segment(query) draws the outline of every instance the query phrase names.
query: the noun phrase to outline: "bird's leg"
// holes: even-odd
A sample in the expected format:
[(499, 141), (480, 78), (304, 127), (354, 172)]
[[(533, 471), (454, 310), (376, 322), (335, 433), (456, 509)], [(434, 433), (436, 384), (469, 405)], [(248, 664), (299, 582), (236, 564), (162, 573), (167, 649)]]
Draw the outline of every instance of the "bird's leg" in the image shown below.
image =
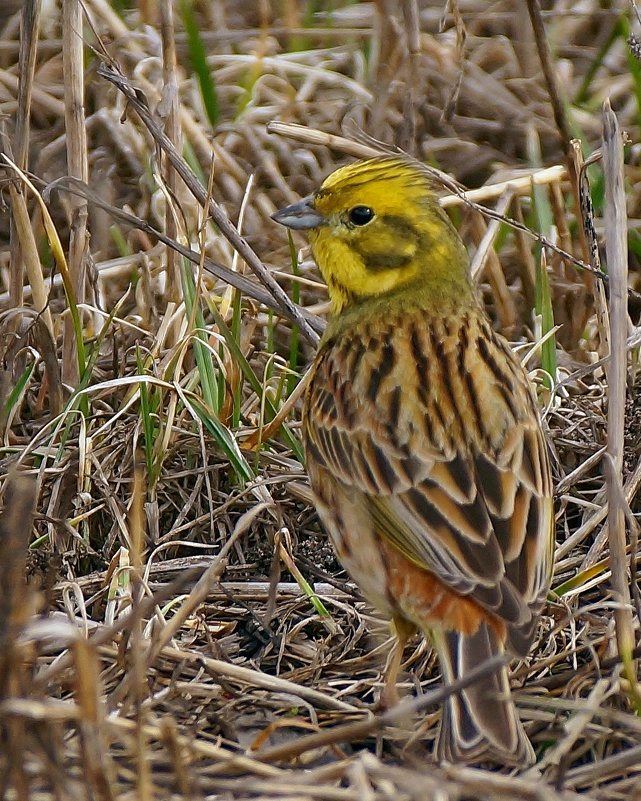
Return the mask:
[(382, 709), (388, 709), (399, 703), (399, 697), (397, 687), (397, 681), (402, 661), (405, 646), (408, 640), (416, 631), (414, 624), (401, 617), (393, 617), (393, 628), (396, 638), (393, 649), (385, 667), (384, 686), (378, 704)]

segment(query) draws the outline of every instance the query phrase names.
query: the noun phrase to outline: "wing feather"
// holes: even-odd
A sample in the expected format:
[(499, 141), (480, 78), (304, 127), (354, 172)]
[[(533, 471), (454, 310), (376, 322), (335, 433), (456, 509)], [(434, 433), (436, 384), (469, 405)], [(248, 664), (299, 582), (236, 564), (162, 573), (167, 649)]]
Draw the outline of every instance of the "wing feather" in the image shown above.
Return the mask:
[[(376, 531), (418, 566), (433, 573), (454, 590), (471, 597), (508, 623), (508, 644), (517, 653), (527, 652), (536, 617), (546, 597), (551, 566), (552, 494), (549, 464), (535, 401), (523, 369), (508, 345), (495, 335), (483, 317), (471, 316), (456, 323), (419, 320), (387, 327), (378, 356), (370, 353), (353, 333), (344, 335), (339, 343), (327, 343), (316, 361), (305, 404), (304, 427), (307, 451), (341, 483), (364, 494)], [(347, 361), (352, 368), (350, 376), (343, 369)], [(377, 348), (376, 341), (369, 339), (368, 349)]]

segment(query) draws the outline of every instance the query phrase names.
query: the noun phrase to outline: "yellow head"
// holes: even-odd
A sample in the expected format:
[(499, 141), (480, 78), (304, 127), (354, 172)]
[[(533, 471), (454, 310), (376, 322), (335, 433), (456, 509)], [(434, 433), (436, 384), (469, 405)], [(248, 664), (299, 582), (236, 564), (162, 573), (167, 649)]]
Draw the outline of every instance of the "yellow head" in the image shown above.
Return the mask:
[(313, 255), (327, 284), (334, 312), (374, 297), (406, 290), (423, 302), (437, 303), (442, 300), (469, 299), (472, 295), (466, 250), (431, 189), (428, 177), (419, 165), (398, 157), (381, 157), (347, 166), (332, 173), (314, 194), (276, 213), (272, 219), (291, 228), (308, 230)]

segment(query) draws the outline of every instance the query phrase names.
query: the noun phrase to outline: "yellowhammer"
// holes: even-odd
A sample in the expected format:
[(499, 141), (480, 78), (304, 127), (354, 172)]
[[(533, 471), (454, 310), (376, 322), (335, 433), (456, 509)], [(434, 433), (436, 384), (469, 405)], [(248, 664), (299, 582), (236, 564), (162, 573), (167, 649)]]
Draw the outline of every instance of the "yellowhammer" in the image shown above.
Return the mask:
[[(523, 367), (504, 339), (493, 331), (472, 286), (465, 247), (437, 200), (420, 165), (398, 157), (381, 157), (339, 169), (311, 196), (274, 214), (274, 220), (291, 228), (308, 230), (312, 251), (330, 292), (332, 314), (314, 362), (302, 416), (308, 472), (317, 508), (340, 559), (369, 601), (394, 621), (399, 639), (392, 676), (395, 681), (405, 639), (415, 626), (434, 639), (445, 681), (449, 683), (504, 649), (517, 656), (526, 657), (550, 583), (553, 547), (552, 481), (537, 405)], [(442, 759), (472, 761), (488, 756), (507, 763), (531, 762), (535, 756), (512, 702), (506, 668), (449, 698), (444, 710), (437, 751)]]

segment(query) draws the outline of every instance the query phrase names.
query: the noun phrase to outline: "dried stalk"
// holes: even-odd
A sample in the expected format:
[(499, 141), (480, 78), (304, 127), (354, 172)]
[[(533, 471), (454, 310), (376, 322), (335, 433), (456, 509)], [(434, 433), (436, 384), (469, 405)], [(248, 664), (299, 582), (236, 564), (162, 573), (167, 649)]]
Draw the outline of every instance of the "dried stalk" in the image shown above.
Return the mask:
[(608, 521), (613, 593), (617, 603), (615, 614), (617, 645), (637, 711), (641, 713), (641, 702), (636, 685), (636, 667), (631, 655), (635, 645), (634, 627), (628, 573), (628, 561), (626, 557), (625, 510), (621, 501), (623, 491), (613, 485), (620, 484), (623, 465), (623, 444), (624, 440), (628, 325), (627, 302), (628, 273), (627, 238), (627, 218), (623, 176), (623, 141), (616, 117), (607, 99), (603, 107), (603, 164), (606, 188), (605, 227), (607, 232), (606, 251), (610, 283), (610, 360), (606, 368), (608, 381), (609, 399), (608, 407), (607, 482), (609, 505)]
[[(63, 4), (63, 52), (66, 143), (68, 176), (88, 183), (88, 172), (86, 122), (84, 107), (84, 72), (82, 31), (83, 21), (82, 3), (78, 0), (66, 0)], [(71, 200), (71, 223), (68, 262), (76, 303), (84, 303), (86, 299), (86, 277), (88, 246), (87, 219), (88, 212), (86, 202), (76, 197)], [(63, 382), (76, 386), (79, 380), (77, 356), (78, 343), (71, 316), (65, 316), (62, 365)]]

